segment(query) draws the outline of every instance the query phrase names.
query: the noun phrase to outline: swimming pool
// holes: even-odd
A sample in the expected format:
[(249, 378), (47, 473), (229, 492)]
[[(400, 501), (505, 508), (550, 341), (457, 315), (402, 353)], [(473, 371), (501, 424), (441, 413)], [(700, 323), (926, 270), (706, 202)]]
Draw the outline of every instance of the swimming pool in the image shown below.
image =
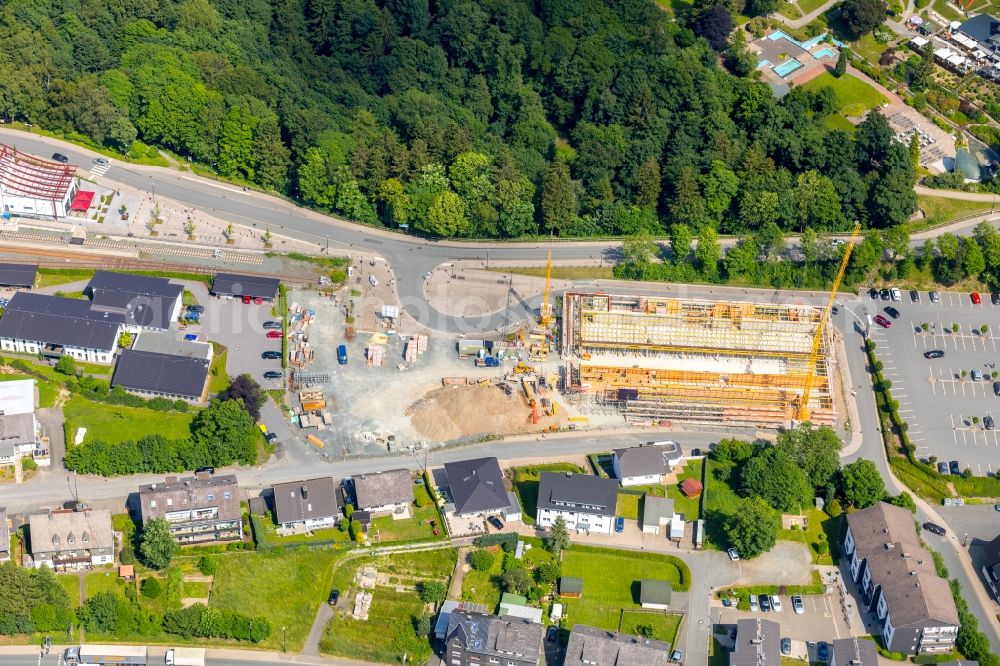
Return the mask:
[(826, 47), (816, 52), (814, 55), (817, 59), (827, 57), (832, 58), (836, 55), (832, 48)]
[(802, 63), (795, 59), (791, 58), (774, 67), (774, 72), (783, 78), (799, 68), (802, 67)]

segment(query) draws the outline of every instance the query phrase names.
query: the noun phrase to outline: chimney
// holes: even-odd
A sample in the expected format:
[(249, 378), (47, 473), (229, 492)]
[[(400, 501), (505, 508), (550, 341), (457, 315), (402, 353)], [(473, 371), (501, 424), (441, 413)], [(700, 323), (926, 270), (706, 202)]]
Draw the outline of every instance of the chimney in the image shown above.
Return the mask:
[(308, 490), (307, 485), (303, 484), (300, 489), (300, 492), (303, 499), (307, 499), (308, 495)]

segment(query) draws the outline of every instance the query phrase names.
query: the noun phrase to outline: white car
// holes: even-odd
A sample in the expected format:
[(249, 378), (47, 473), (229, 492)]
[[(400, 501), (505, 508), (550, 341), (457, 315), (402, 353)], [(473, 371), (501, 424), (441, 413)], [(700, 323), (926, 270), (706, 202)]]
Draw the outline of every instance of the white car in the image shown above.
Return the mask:
[(779, 595), (771, 595), (771, 603), (772, 607), (775, 612), (782, 612), (782, 604)]
[(738, 551), (732, 547), (727, 550), (727, 553), (731, 561), (739, 561), (740, 557)]
[(799, 595), (792, 595), (791, 600), (792, 604), (794, 613), (799, 614), (804, 614), (805, 611), (802, 597)]
[(372, 276), (369, 276), (369, 281), (372, 287), (377, 287), (379, 283), (377, 279), (374, 275), (370, 275)]
[(749, 601), (750, 611), (754, 612), (759, 611), (758, 599), (757, 595), (749, 595)]
[(901, 291), (897, 288), (893, 287), (890, 291), (891, 299), (897, 302), (901, 301)]

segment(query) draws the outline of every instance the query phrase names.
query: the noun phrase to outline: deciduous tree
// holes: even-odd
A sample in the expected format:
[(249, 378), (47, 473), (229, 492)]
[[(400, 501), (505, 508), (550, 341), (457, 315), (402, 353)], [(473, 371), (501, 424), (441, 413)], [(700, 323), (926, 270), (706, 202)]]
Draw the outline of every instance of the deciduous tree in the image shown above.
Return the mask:
[(779, 520), (777, 512), (769, 506), (765, 500), (759, 497), (739, 499), (731, 515), (726, 518), (724, 526), (726, 535), (729, 541), (737, 550), (742, 558), (752, 559), (772, 549), (776, 542)]

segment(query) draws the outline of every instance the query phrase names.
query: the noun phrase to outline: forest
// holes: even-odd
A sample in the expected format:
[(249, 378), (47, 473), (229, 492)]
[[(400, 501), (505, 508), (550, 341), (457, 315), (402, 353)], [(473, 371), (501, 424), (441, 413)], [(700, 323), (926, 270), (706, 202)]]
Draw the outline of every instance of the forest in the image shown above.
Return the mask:
[(111, 0), (8, 0), (0, 10), (0, 115), (63, 133), (70, 138), (138, 155), (157, 145), (227, 177), (280, 193), (354, 221), (445, 237), (495, 237), (666, 234), (675, 223), (732, 234), (756, 233), (773, 224), (783, 231), (844, 231), (857, 219), (874, 229), (907, 221), (915, 207), (913, 162), (885, 131), (861, 134), (829, 129), (826, 119), (839, 107), (832, 89), (795, 91), (778, 101), (747, 65), (745, 34), (739, 30), (724, 44), (729, 8), (702, 2), (676, 22), (650, 0)]

